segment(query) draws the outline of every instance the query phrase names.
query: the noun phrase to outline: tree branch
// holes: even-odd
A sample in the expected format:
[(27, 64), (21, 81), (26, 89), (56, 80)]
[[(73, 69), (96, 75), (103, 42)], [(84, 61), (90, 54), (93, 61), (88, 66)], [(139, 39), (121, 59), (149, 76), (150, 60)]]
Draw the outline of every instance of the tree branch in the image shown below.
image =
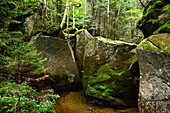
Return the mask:
[(145, 9), (146, 6), (141, 2), (143, 1), (139, 0), (141, 4)]

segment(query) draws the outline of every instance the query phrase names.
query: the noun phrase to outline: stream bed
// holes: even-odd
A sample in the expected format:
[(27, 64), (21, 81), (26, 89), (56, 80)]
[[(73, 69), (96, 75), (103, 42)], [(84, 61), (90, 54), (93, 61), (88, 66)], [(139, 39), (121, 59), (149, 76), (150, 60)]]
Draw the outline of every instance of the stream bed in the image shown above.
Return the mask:
[(76, 92), (72, 92), (64, 93), (59, 96), (61, 96), (57, 101), (56, 99), (56, 104), (54, 108), (55, 108), (56, 113), (138, 113), (138, 109), (136, 108), (130, 108), (123, 110), (114, 110), (113, 108), (109, 108), (100, 106), (97, 106), (87, 103), (86, 99), (84, 95), (84, 92), (82, 91), (78, 91)]

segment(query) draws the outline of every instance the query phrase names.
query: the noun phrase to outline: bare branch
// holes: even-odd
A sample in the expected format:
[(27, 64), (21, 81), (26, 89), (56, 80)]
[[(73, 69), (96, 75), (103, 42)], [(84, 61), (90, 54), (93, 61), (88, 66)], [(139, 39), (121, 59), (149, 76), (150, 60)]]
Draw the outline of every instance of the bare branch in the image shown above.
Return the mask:
[(147, 7), (141, 2), (143, 1), (139, 0), (142, 6), (145, 7)]

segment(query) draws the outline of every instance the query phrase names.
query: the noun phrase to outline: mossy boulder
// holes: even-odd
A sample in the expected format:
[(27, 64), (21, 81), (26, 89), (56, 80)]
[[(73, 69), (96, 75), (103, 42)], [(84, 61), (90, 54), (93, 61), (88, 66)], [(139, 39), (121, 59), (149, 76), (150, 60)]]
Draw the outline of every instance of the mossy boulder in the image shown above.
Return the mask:
[(128, 69), (131, 64), (134, 61), (130, 59), (134, 54), (128, 52), (137, 47), (136, 46), (136, 45), (132, 43), (129, 43), (121, 41), (115, 41), (108, 39), (106, 39), (102, 37), (95, 37), (89, 42), (87, 44), (85, 48), (83, 63), (83, 70), (85, 75), (91, 75), (95, 73), (99, 68), (101, 66), (107, 63), (111, 63), (110, 64), (114, 70)]
[(154, 34), (154, 32), (157, 33), (170, 33), (169, 26), (170, 28), (169, 24), (170, 26), (169, 22), (170, 18), (170, 7), (169, 0), (151, 0), (146, 6), (143, 12), (143, 16), (141, 18), (137, 23), (137, 28), (138, 28), (143, 31), (144, 36), (145, 38), (149, 37), (149, 36)]
[(131, 70), (133, 67), (133, 71), (136, 71), (133, 64), (137, 61), (136, 54), (133, 50), (136, 48), (136, 44), (120, 41), (108, 39), (106, 39), (102, 37), (94, 37), (93, 39), (86, 44), (85, 49), (83, 61), (83, 71), (82, 82), (83, 86), (86, 96), (91, 97), (92, 97), (103, 102), (107, 102), (112, 105), (125, 105), (124, 100), (131, 98), (137, 98), (137, 92), (136, 88), (138, 87), (138, 83), (137, 82), (136, 87), (134, 82), (136, 77), (136, 73), (131, 74)]
[(94, 98), (102, 100), (107, 102), (111, 105), (125, 105), (124, 100), (131, 98), (135, 95), (135, 90), (133, 82), (134, 78), (129, 72), (129, 70), (122, 70), (116, 71), (111, 68), (110, 64), (106, 64), (102, 66), (101, 66), (99, 70), (97, 72), (90, 76), (85, 76), (84, 74), (82, 81), (83, 83), (83, 87), (85, 91), (86, 96), (94, 97)]

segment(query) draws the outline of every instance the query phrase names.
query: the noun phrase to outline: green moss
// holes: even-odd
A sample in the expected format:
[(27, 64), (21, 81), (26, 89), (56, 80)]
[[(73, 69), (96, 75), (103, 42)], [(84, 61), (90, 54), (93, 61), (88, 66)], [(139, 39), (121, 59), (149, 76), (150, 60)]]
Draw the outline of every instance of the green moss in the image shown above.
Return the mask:
[(101, 90), (105, 90), (106, 88), (106, 86), (100, 85), (99, 87)]
[(152, 2), (154, 1), (149, 2), (146, 6), (146, 10), (144, 10), (143, 15), (141, 18), (142, 19), (139, 19), (136, 26), (137, 28), (141, 26), (139, 25), (142, 24), (148, 21), (148, 22), (152, 22), (152, 24), (154, 24), (158, 22), (158, 21), (154, 19), (152, 19), (148, 18), (152, 16), (150, 15), (153, 15), (155, 11), (159, 11), (160, 10), (156, 8), (160, 5), (162, 5), (162, 4), (161, 0), (155, 0), (157, 1)]
[(96, 77), (90, 76), (88, 80), (88, 83), (92, 85), (98, 83), (106, 81), (112, 78), (110, 77), (112, 76), (110, 76), (105, 73), (101, 74)]
[(77, 34), (83, 31), (85, 31), (85, 29), (79, 29), (81, 30), (77, 30), (74, 34)]
[(144, 42), (142, 46), (144, 50), (153, 51), (155, 50), (155, 48), (151, 46), (149, 42), (147, 40), (145, 43)]
[[(81, 30), (77, 30), (74, 34), (69, 34), (69, 38), (72, 37), (73, 37), (77, 34), (83, 31), (85, 31), (85, 29), (79, 29)], [(68, 37), (68, 33), (64, 33), (68, 30), (66, 29), (62, 31), (64, 32), (62, 33), (66, 36), (64, 37)], [(72, 30), (72, 28), (69, 28), (69, 30)]]
[(168, 54), (170, 53), (170, 48), (169, 50), (170, 44), (170, 34), (166, 33), (161, 33), (159, 34), (150, 36), (148, 39), (148, 41), (149, 41), (158, 48), (161, 50), (159, 51), (156, 52), (162, 52)]
[(104, 97), (108, 97), (110, 94), (110, 93), (106, 91), (102, 93), (103, 98)]
[(156, 7), (161, 4), (161, 0), (158, 0), (154, 2), (152, 6), (150, 3), (150, 5), (146, 11), (145, 12), (146, 16), (147, 15), (154, 11), (155, 7)]
[(169, 12), (170, 14), (170, 4), (167, 5), (162, 8), (162, 12), (164, 13), (164, 12), (168, 14)]
[(83, 78), (83, 86), (85, 90), (86, 95), (102, 99), (106, 100), (110, 102), (114, 102), (122, 104), (121, 98), (127, 97), (127, 99), (129, 95), (130, 96), (133, 91), (133, 87), (132, 86), (133, 82), (133, 78), (134, 77), (130, 76), (130, 72), (127, 70), (121, 70), (117, 71), (113, 70), (109, 64), (104, 64), (106, 65), (101, 66), (99, 70), (93, 75), (95, 76), (89, 76), (87, 79)]
[(151, 19), (148, 21), (153, 23), (151, 24), (154, 24), (158, 22), (158, 20), (152, 19)]
[(96, 88), (89, 85), (88, 84), (88, 89), (86, 91), (87, 95), (88, 93), (92, 94), (96, 94), (97, 92)]
[(167, 22), (163, 25), (159, 27), (157, 32), (160, 33), (170, 33), (170, 21)]
[(122, 75), (122, 74), (126, 73), (126, 71), (122, 71), (122, 70), (117, 71), (113, 70), (109, 64), (106, 64), (102, 66), (95, 74), (96, 76), (100, 76), (104, 74), (105, 75), (111, 76), (112, 77), (117, 76), (117, 77)]

